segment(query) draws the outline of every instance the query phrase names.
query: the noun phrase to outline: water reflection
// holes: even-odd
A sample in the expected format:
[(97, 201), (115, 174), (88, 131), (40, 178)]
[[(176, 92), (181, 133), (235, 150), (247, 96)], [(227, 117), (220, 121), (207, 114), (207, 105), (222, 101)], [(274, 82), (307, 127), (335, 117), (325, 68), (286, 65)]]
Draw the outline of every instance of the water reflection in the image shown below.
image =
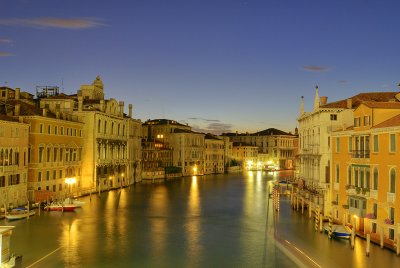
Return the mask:
[(169, 213), (169, 204), (168, 193), (167, 189), (165, 185), (157, 185), (155, 189), (152, 191), (149, 202), (149, 211), (150, 231), (150, 235), (151, 251), (152, 259), (156, 260), (165, 255), (168, 230), (167, 220), (167, 216)]
[(68, 220), (62, 224), (62, 231), (60, 239), (60, 243), (62, 254), (63, 259), (66, 266), (71, 267), (76, 267), (80, 266), (80, 258), (79, 249), (81, 246), (80, 244), (81, 240), (79, 236), (78, 223), (79, 220)]
[[(202, 231), (201, 228), (200, 216), (201, 212), (199, 191), (198, 182), (198, 177), (193, 176), (191, 182), (189, 193), (187, 211), (186, 216), (185, 231), (187, 242), (187, 254), (189, 258), (189, 262), (194, 262), (192, 260), (198, 260), (202, 253), (202, 246), (200, 243), (200, 239)], [(188, 265), (190, 265), (194, 263), (189, 263)]]

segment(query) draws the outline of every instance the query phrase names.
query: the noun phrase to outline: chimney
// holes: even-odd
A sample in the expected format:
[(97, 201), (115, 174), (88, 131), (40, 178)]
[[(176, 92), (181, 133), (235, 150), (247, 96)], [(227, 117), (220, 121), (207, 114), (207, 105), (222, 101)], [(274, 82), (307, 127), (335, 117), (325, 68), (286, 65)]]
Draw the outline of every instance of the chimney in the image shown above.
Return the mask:
[(45, 107), (42, 111), (43, 113), (43, 117), (47, 117), (47, 110)]
[(123, 116), (124, 108), (124, 103), (125, 102), (121, 101), (119, 103), (119, 115), (122, 116)]
[(15, 100), (19, 100), (20, 98), (20, 88), (16, 88), (15, 91)]
[(16, 104), (15, 106), (15, 110), (14, 114), (15, 116), (19, 116), (20, 114), (20, 104)]
[(83, 103), (83, 97), (82, 96), (78, 96), (78, 111), (81, 112), (82, 111)]
[(103, 108), (105, 108), (104, 104), (104, 100), (100, 100), (100, 111), (104, 112), (105, 109)]
[(129, 117), (132, 118), (132, 104), (129, 104), (128, 108), (129, 106)]
[(352, 99), (350, 98), (348, 99), (347, 100), (347, 109), (351, 109), (352, 107)]
[(328, 100), (327, 96), (321, 96), (320, 99), (320, 105), (326, 105), (327, 103), (327, 98)]

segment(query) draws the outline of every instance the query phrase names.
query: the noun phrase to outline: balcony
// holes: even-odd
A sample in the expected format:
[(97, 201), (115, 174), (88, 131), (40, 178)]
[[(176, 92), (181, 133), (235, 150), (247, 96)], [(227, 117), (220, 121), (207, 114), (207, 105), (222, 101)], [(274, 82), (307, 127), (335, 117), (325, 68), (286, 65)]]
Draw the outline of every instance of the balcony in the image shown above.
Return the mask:
[(334, 185), (334, 190), (338, 191), (339, 189), (339, 183), (335, 182)]
[(349, 195), (356, 195), (356, 191), (355, 186), (351, 185), (346, 185), (346, 194)]
[(388, 191), (387, 196), (387, 202), (390, 203), (394, 203), (395, 201), (395, 195), (397, 194), (393, 193), (389, 193)]
[(17, 165), (10, 165), (8, 166), (0, 166), (0, 172), (13, 172), (17, 171), (19, 166)]
[(372, 198), (376, 200), (378, 199), (378, 191), (376, 190), (371, 190), (370, 193), (370, 198)]
[(370, 151), (368, 150), (352, 150), (352, 158), (370, 158)]

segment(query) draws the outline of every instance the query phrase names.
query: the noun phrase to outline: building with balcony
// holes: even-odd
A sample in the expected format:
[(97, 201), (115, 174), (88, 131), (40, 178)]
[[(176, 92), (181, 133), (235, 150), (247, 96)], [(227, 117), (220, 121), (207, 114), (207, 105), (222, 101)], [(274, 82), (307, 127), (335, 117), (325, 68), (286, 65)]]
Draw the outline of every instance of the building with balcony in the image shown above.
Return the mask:
[(240, 163), (241, 167), (246, 170), (257, 170), (262, 168), (257, 165), (259, 147), (256, 146), (242, 142), (233, 142), (232, 153), (232, 159), (239, 163)]
[[(316, 203), (326, 210), (330, 210), (331, 201), (334, 201), (335, 196), (331, 196), (331, 192), (327, 191), (331, 181), (331, 172), (336, 169), (331, 162), (332, 148), (331, 135), (334, 131), (346, 129), (353, 126), (355, 119), (353, 113), (354, 109), (359, 106), (361, 102), (385, 102), (396, 99), (396, 92), (381, 92), (361, 93), (347, 99), (329, 103), (327, 101), (327, 97), (323, 97), (319, 98), (318, 85), (315, 92), (314, 105), (313, 111), (309, 112), (304, 112), (304, 102), (302, 97), (300, 108), (300, 115), (298, 119), (299, 125), (299, 169), (298, 167), (299, 178), (304, 186), (304, 194), (309, 200), (314, 199)], [(354, 152), (355, 156), (363, 156), (369, 152), (363, 149), (368, 144), (369, 140), (364, 137), (354, 137)]]
[(28, 124), (20, 123), (18, 119), (0, 114), (0, 204), (4, 205), (7, 207), (23, 205), (28, 202), (27, 188), (28, 168), (28, 150), (29, 126)]
[(370, 233), (377, 241), (382, 233), (386, 241), (393, 244), (398, 230), (397, 225), (400, 221), (400, 201), (397, 194), (400, 190), (399, 169), (400, 149), (400, 94), (396, 94), (394, 99), (389, 102), (375, 102), (367, 101), (360, 103), (354, 111), (354, 125), (344, 130), (337, 131), (332, 133), (332, 174), (333, 178), (332, 185), (332, 213), (335, 219), (346, 224), (355, 224), (356, 229), (360, 234)]

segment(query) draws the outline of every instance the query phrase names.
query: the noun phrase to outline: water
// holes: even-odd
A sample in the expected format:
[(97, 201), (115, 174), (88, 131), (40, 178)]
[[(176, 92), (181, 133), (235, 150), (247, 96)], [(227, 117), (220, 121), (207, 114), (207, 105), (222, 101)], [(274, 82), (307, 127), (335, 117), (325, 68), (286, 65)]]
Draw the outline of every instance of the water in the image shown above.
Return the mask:
[[(11, 242), (12, 251), (23, 255), (23, 267), (207, 267), (296, 267), (295, 263), (284, 253), (290, 252), (296, 257), (306, 261), (306, 266), (319, 267), (400, 267), (400, 258), (391, 252), (372, 245), (370, 257), (366, 257), (364, 240), (356, 239), (355, 249), (351, 250), (348, 241), (328, 240), (326, 235), (314, 231), (314, 223), (308, 219), (308, 213), (295, 212), (290, 208), (288, 200), (282, 199), (280, 212), (277, 216), (271, 213), (272, 203), (268, 201), (267, 182), (274, 179), (273, 175), (259, 172), (250, 172), (246, 174), (208, 176), (179, 179), (161, 184), (138, 184), (129, 188), (102, 193), (100, 197), (96, 194), (82, 199), (87, 202), (84, 207), (72, 213), (44, 212), (29, 219), (14, 222), (0, 221), (0, 225), (16, 225)], [(275, 178), (291, 175), (286, 173), (277, 173)], [(274, 243), (275, 236), (281, 244)]]
[(254, 173), (244, 175), (219, 175), (179, 179), (161, 184), (139, 184), (125, 189), (108, 192), (84, 198), (85, 206), (73, 213), (43, 212), (27, 220), (1, 223), (16, 226), (11, 243), (12, 250), (23, 255), (24, 267), (247, 267), (293, 267), (293, 263), (282, 253), (273, 246), (273, 241), (266, 238), (267, 191), (265, 183), (273, 178), (265, 173)]

